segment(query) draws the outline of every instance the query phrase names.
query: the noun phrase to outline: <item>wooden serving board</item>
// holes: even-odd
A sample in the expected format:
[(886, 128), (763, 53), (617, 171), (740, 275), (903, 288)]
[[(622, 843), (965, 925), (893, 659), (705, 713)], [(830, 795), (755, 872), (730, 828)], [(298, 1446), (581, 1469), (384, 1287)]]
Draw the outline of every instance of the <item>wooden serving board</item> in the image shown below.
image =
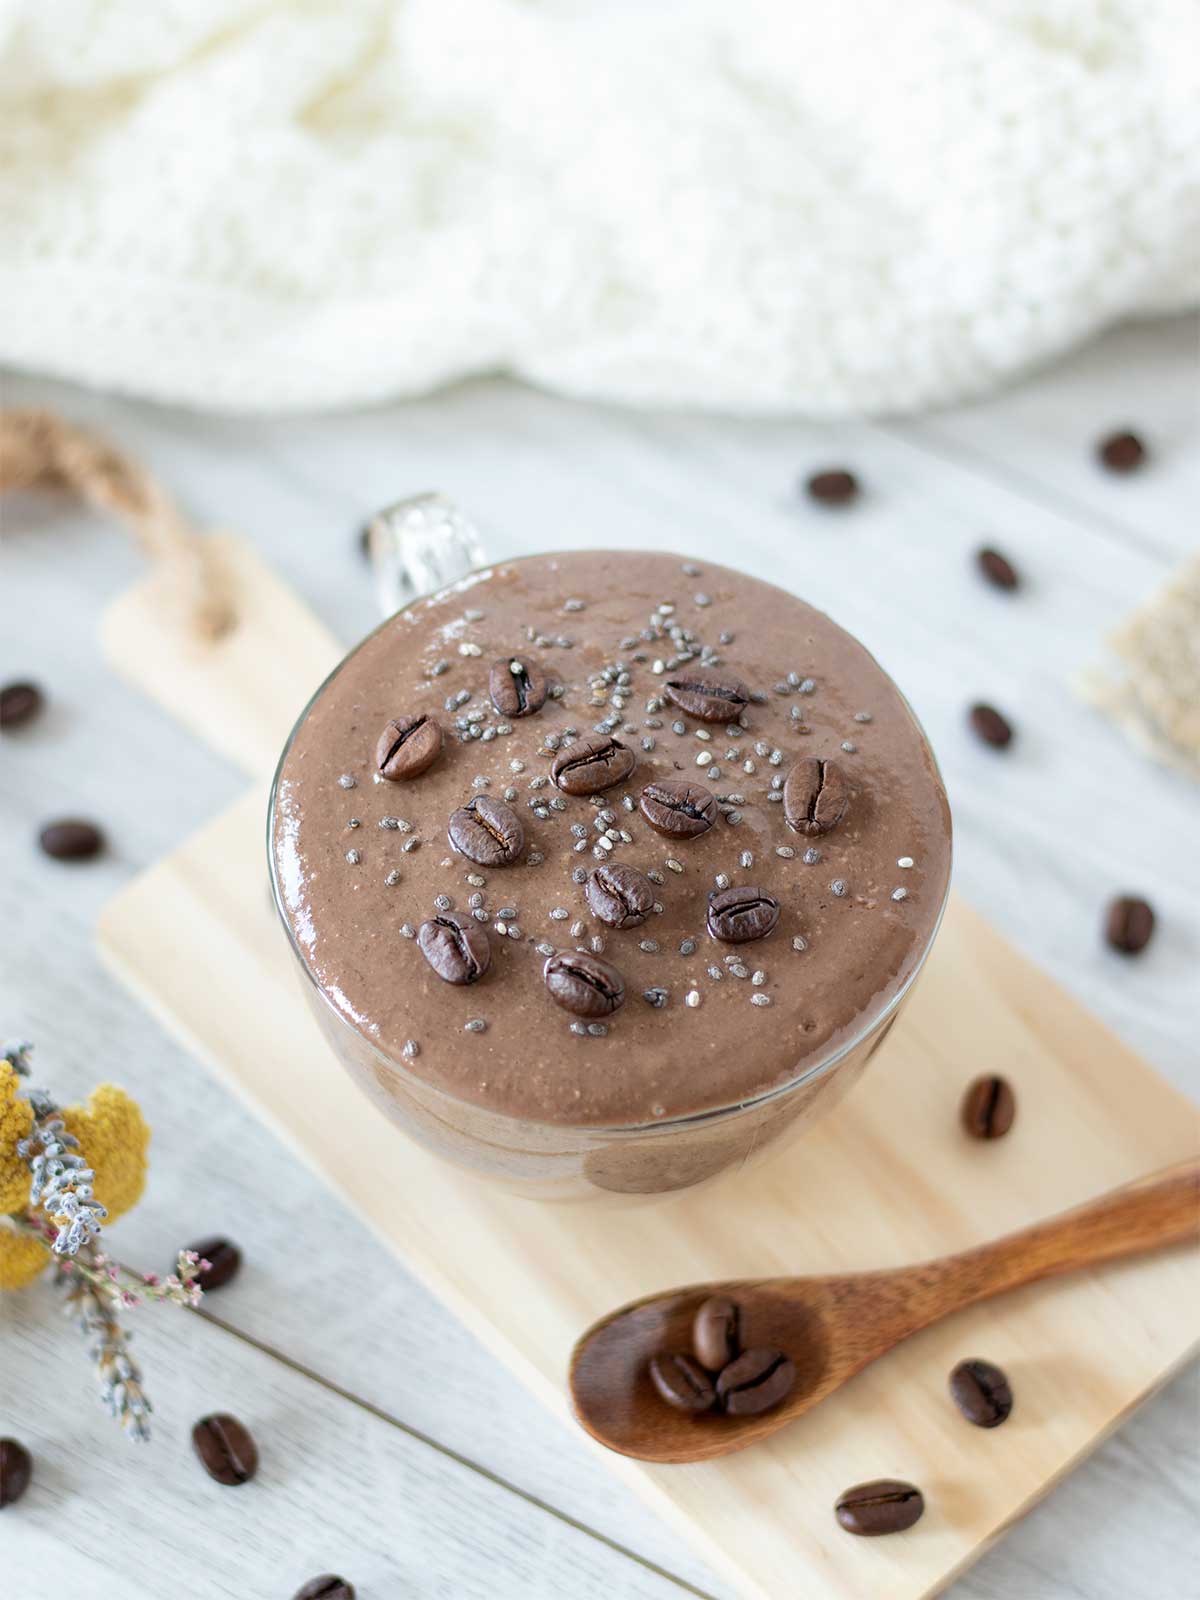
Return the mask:
[[(961, 902), (952, 905), (925, 974), (887, 1046), (843, 1105), (800, 1143), (737, 1177), (639, 1209), (538, 1204), (486, 1186), (429, 1156), (383, 1119), (349, 1083), (318, 1033), (268, 896), (264, 845), (266, 788), (264, 784), (122, 893), (101, 919), (100, 948), (117, 973), (342, 1197), (352, 1210), (554, 1409), (566, 1410), (564, 1376), (571, 1343), (592, 1319), (620, 1302), (678, 1281), (889, 1266), (974, 1244), (1195, 1152), (1196, 1110)], [(605, 1457), (697, 1541), (707, 1558), (756, 1600), (917, 1600), (940, 1591), (1195, 1351), (1200, 1320), (1200, 1273), (1195, 1252), (1173, 1251), (1029, 1289), (962, 1314), (904, 1344), (795, 1426), (745, 1454), (694, 1467), (649, 1467)], [(268, 697), (241, 724), (238, 749), (261, 771), (330, 658), (330, 643), (277, 578), (255, 584), (252, 557), (230, 547), (247, 593), (246, 625), (280, 648), (292, 612), (308, 629), (288, 684), (290, 707)], [(921, 1484), (929, 1510), (907, 1535), (859, 1541), (838, 1529), (830, 1508), (842, 1487), (884, 1475)], [(1009, 1372), (1017, 1402), (1008, 1424), (988, 1433), (965, 1424), (947, 1397), (946, 1375), (962, 1356), (986, 1356)], [(967, 1080), (1001, 1070), (1017, 1087), (1019, 1120), (1006, 1140), (981, 1146), (959, 1133), (956, 1107)], [(156, 654), (153, 612), (136, 595), (120, 601), (125, 670), (171, 701), (170, 653)], [(189, 719), (198, 726), (237, 699), (248, 646), (243, 638), (231, 666), (214, 657), (208, 699), (195, 663), (187, 663)], [(379, 1206), (379, 1172), (388, 1173), (389, 1206)]]

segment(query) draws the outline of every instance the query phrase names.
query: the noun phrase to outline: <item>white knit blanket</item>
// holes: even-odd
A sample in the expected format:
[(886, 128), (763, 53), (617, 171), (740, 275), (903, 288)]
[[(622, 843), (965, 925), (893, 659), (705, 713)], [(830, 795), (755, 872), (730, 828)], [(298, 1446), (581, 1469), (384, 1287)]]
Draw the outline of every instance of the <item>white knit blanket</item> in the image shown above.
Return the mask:
[(0, 0), (0, 361), (165, 399), (233, 410), (336, 406), (417, 392), (471, 373), (503, 370), (562, 391), (631, 403), (825, 415), (907, 411), (982, 392), (1121, 316), (1179, 308), (1195, 299), (1200, 236), (1200, 42), (1192, 0)]

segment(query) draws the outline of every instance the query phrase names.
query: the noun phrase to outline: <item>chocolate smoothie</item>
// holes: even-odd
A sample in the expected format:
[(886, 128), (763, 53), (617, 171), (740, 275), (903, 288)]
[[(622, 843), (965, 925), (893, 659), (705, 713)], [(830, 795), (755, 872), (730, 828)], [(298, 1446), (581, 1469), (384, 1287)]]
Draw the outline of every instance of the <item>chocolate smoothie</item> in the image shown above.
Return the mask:
[(573, 1182), (641, 1192), (683, 1186), (732, 1163), (850, 1083), (886, 1030), (935, 933), (948, 887), (951, 819), (930, 749), (900, 693), (864, 647), (795, 596), (727, 569), (659, 554), (588, 552), (536, 557), (487, 568), (395, 615), (354, 651), (314, 697), (280, 763), (271, 822), (275, 892), (327, 1033), (362, 1086), (417, 1137), (477, 1169), (562, 1190)]

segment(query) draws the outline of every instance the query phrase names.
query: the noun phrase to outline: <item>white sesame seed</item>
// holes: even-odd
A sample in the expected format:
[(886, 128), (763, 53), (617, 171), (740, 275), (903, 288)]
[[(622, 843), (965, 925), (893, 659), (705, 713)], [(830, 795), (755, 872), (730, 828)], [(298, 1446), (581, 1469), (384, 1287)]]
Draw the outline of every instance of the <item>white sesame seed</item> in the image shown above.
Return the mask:
[(345, 790), (349, 790), (356, 787), (356, 780), (352, 774), (346, 773), (339, 776), (338, 781), (339, 786)]
[(739, 860), (740, 865), (744, 870), (753, 867), (754, 858), (752, 852), (748, 850), (743, 850), (740, 855)]
[(684, 870), (683, 864), (674, 858), (668, 858), (665, 863), (668, 869), (677, 874), (682, 874)]
[(413, 1059), (420, 1054), (420, 1044), (414, 1039), (410, 1038), (405, 1041), (402, 1051), (403, 1056), (407, 1059)]
[(915, 863), (911, 856), (903, 856), (897, 860), (897, 866), (902, 869), (911, 869)]
[(766, 981), (766, 974), (764, 970), (758, 969), (753, 972), (751, 979), (752, 984), (757, 987), (762, 986)]
[(906, 888), (902, 887), (897, 887), (892, 893), (891, 897), (893, 901), (902, 901), (907, 898), (908, 892)]
[(411, 924), (406, 922), (400, 926), (399, 933), (407, 939), (415, 939), (415, 930)]
[(796, 853), (794, 848), (789, 846), (778, 846), (775, 851), (777, 856), (784, 859), (793, 859)]
[(464, 657), (478, 657), (483, 653), (479, 645), (469, 642), (461, 642), (458, 648), (459, 654)]
[(467, 1021), (464, 1026), (466, 1032), (481, 1033), (486, 1030), (487, 1024), (485, 1020), (480, 1018), (476, 1018)]
[(848, 740), (841, 743), (841, 750), (846, 753), (856, 753), (857, 747), (853, 742)]
[(830, 887), (831, 893), (838, 897), (845, 897), (848, 892), (848, 887), (846, 881), (842, 879), (836, 879), (831, 882)]
[(794, 951), (801, 952), (807, 949), (808, 945), (806, 940), (801, 935), (795, 935), (792, 940), (792, 947)]
[(768, 1006), (772, 1003), (770, 995), (760, 992), (751, 995), (751, 1003), (757, 1006)]
[(691, 1008), (695, 1008), (700, 1006), (702, 1002), (702, 997), (698, 990), (692, 989), (685, 996), (685, 1004)]
[(346, 861), (352, 865), (358, 865), (361, 861), (361, 852), (356, 849), (351, 849), (346, 852), (345, 857)]

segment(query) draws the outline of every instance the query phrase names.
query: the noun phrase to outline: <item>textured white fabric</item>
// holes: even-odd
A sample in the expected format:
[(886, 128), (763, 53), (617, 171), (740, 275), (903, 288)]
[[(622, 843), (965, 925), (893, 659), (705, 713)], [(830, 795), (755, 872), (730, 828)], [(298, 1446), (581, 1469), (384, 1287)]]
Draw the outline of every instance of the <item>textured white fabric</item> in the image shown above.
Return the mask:
[(230, 409), (332, 406), (415, 392), (472, 372), (507, 370), (558, 390), (637, 403), (828, 415), (909, 410), (980, 392), (1122, 315), (1178, 308), (1194, 299), (1200, 225), (1200, 55), (1196, 0), (516, 0), (0, 0), (0, 360), (170, 400)]

